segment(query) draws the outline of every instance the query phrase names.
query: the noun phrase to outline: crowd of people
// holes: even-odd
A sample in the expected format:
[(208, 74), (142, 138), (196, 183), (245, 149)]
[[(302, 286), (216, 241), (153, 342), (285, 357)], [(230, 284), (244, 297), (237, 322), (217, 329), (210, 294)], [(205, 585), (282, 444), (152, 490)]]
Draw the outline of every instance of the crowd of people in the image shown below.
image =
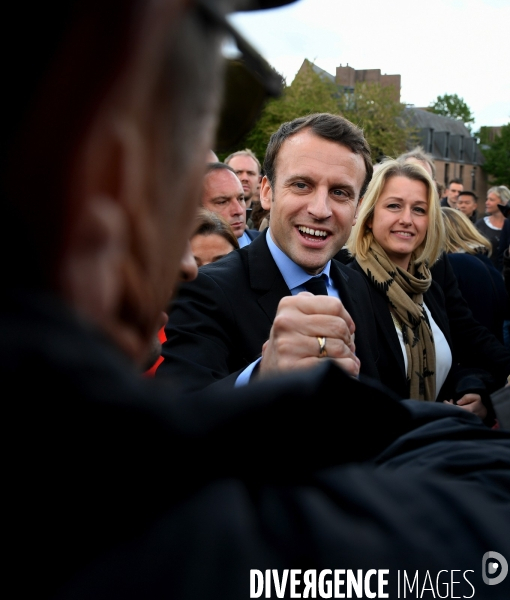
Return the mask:
[[(510, 588), (510, 385), (510, 349), (473, 316), (455, 277), (435, 176), (414, 157), (385, 160), (374, 169), (369, 146), (360, 128), (341, 117), (325, 113), (303, 116), (280, 126), (271, 137), (261, 167), (247, 150), (233, 153), (226, 165), (212, 152), (217, 136), (225, 68), (222, 46), (227, 35), (234, 38), (254, 81), (276, 93), (261, 58), (231, 25), (229, 12), (274, 8), (295, 0), (71, 0), (65, 7), (34, 2), (6, 4), (3, 18), (22, 50), (14, 61), (10, 35), (4, 36), (3, 71), (6, 89), (1, 159), (2, 238), (1, 366), (6, 400), (5, 538), (5, 587), (10, 598), (237, 600), (250, 597), (343, 597), (346, 579), (357, 597), (399, 597), (404, 580), (423, 597), (442, 597), (445, 584), (452, 596), (508, 600)], [(248, 227), (257, 202), (266, 211), (267, 227)], [(145, 375), (156, 355), (162, 326), (167, 334), (154, 376)], [(477, 237), (477, 254), (489, 247)]]

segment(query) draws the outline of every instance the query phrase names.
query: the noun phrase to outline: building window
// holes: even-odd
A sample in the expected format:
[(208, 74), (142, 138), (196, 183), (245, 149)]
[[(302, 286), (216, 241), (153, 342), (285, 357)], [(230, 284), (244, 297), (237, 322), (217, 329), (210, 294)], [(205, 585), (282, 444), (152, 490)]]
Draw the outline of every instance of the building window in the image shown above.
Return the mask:
[(450, 169), (449, 168), (450, 166), (447, 162), (444, 167), (444, 183), (445, 187), (448, 187), (448, 185), (450, 177), (450, 172), (449, 174)]
[(434, 133), (434, 129), (432, 128), (430, 128), (428, 132), (428, 137), (427, 152), (431, 153), (432, 155), (433, 151)]
[(471, 185), (472, 191), (475, 191), (476, 187), (476, 167), (473, 167), (471, 171), (472, 187)]
[(464, 165), (460, 165), (459, 168), (459, 177), (462, 182), (463, 182), (464, 170)]

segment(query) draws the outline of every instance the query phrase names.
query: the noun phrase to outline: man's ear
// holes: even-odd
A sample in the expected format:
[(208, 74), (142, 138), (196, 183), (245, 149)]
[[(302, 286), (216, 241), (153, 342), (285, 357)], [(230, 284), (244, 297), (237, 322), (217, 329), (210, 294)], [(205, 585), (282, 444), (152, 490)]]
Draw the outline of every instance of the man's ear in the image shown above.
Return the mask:
[(105, 327), (116, 311), (122, 285), (121, 274), (127, 247), (127, 224), (124, 213), (117, 202), (111, 196), (96, 194), (84, 198), (78, 218), (72, 233), (60, 272), (60, 280), (66, 297), (79, 312), (91, 319), (98, 325)]
[(118, 132), (112, 121), (99, 119), (88, 135), (82, 152), (77, 155), (71, 183), (71, 194), (76, 194), (77, 209), (70, 223), (70, 230), (64, 258), (61, 266), (60, 279), (63, 291), (74, 307), (101, 326), (109, 328), (118, 308), (119, 298), (122, 293), (124, 268), (129, 250), (130, 222), (130, 197), (125, 193), (129, 184), (135, 187), (141, 184), (131, 181), (124, 181), (128, 176), (132, 179), (134, 175), (129, 173), (130, 154), (135, 150), (128, 148), (129, 140)]
[(268, 179), (265, 175), (262, 179), (260, 189), (260, 199), (261, 205), (264, 210), (271, 210), (271, 205), (273, 198), (272, 188)]

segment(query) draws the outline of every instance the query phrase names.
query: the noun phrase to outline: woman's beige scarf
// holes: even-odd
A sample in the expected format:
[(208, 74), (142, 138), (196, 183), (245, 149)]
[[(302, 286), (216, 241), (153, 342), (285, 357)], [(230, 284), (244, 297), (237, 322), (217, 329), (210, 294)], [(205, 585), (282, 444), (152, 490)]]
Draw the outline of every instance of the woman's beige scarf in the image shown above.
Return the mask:
[(392, 263), (385, 252), (377, 242), (373, 240), (366, 260), (356, 257), (357, 261), (373, 285), (387, 297), (395, 324), (401, 329), (407, 357), (407, 377), (409, 388), (409, 398), (414, 399), (432, 401), (436, 399), (435, 371), (436, 367), (435, 347), (431, 327), (423, 303), (423, 295), (431, 285), (431, 273), (426, 263), (415, 264), (413, 255), (408, 272)]

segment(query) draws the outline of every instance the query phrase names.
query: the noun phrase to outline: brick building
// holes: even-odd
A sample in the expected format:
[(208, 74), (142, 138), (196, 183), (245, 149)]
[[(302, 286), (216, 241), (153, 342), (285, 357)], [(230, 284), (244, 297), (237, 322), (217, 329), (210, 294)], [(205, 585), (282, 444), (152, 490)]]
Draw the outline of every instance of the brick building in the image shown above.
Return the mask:
[(483, 157), (476, 140), (461, 120), (440, 116), (422, 108), (407, 106), (406, 112), (414, 126), (418, 129), (418, 133), (421, 146), (433, 156), (436, 168), (436, 178), (438, 182), (446, 186), (451, 179), (456, 178), (461, 180), (465, 190), (473, 191), (478, 197), (478, 215), (483, 215), (485, 211), (485, 202), (488, 186), (487, 176), (482, 169)]
[(395, 92), (394, 99), (400, 103), (401, 76), (397, 74), (381, 74), (381, 69), (369, 69), (357, 70), (347, 64), (336, 67), (336, 72), (335, 77), (322, 69), (313, 63), (305, 59), (300, 67), (300, 71), (310, 65), (317, 74), (335, 84), (340, 88), (339, 91), (346, 93), (353, 92), (355, 84), (360, 82), (373, 83), (377, 83), (383, 86), (390, 86), (394, 88)]
[[(451, 179), (458, 178), (462, 180), (465, 190), (474, 191), (478, 197), (478, 215), (483, 215), (485, 211), (484, 205), (488, 186), (487, 176), (482, 169), (483, 157), (476, 141), (462, 121), (434, 114), (423, 108), (408, 106), (405, 110), (411, 122), (418, 131), (419, 142), (434, 158), (438, 182), (446, 186)], [(395, 101), (400, 102), (401, 76), (396, 74), (382, 74), (380, 69), (355, 69), (347, 64), (338, 66), (334, 76), (306, 59), (300, 67), (300, 71), (310, 66), (322, 78), (335, 84), (341, 93), (352, 93), (357, 82), (377, 83), (395, 88)]]

